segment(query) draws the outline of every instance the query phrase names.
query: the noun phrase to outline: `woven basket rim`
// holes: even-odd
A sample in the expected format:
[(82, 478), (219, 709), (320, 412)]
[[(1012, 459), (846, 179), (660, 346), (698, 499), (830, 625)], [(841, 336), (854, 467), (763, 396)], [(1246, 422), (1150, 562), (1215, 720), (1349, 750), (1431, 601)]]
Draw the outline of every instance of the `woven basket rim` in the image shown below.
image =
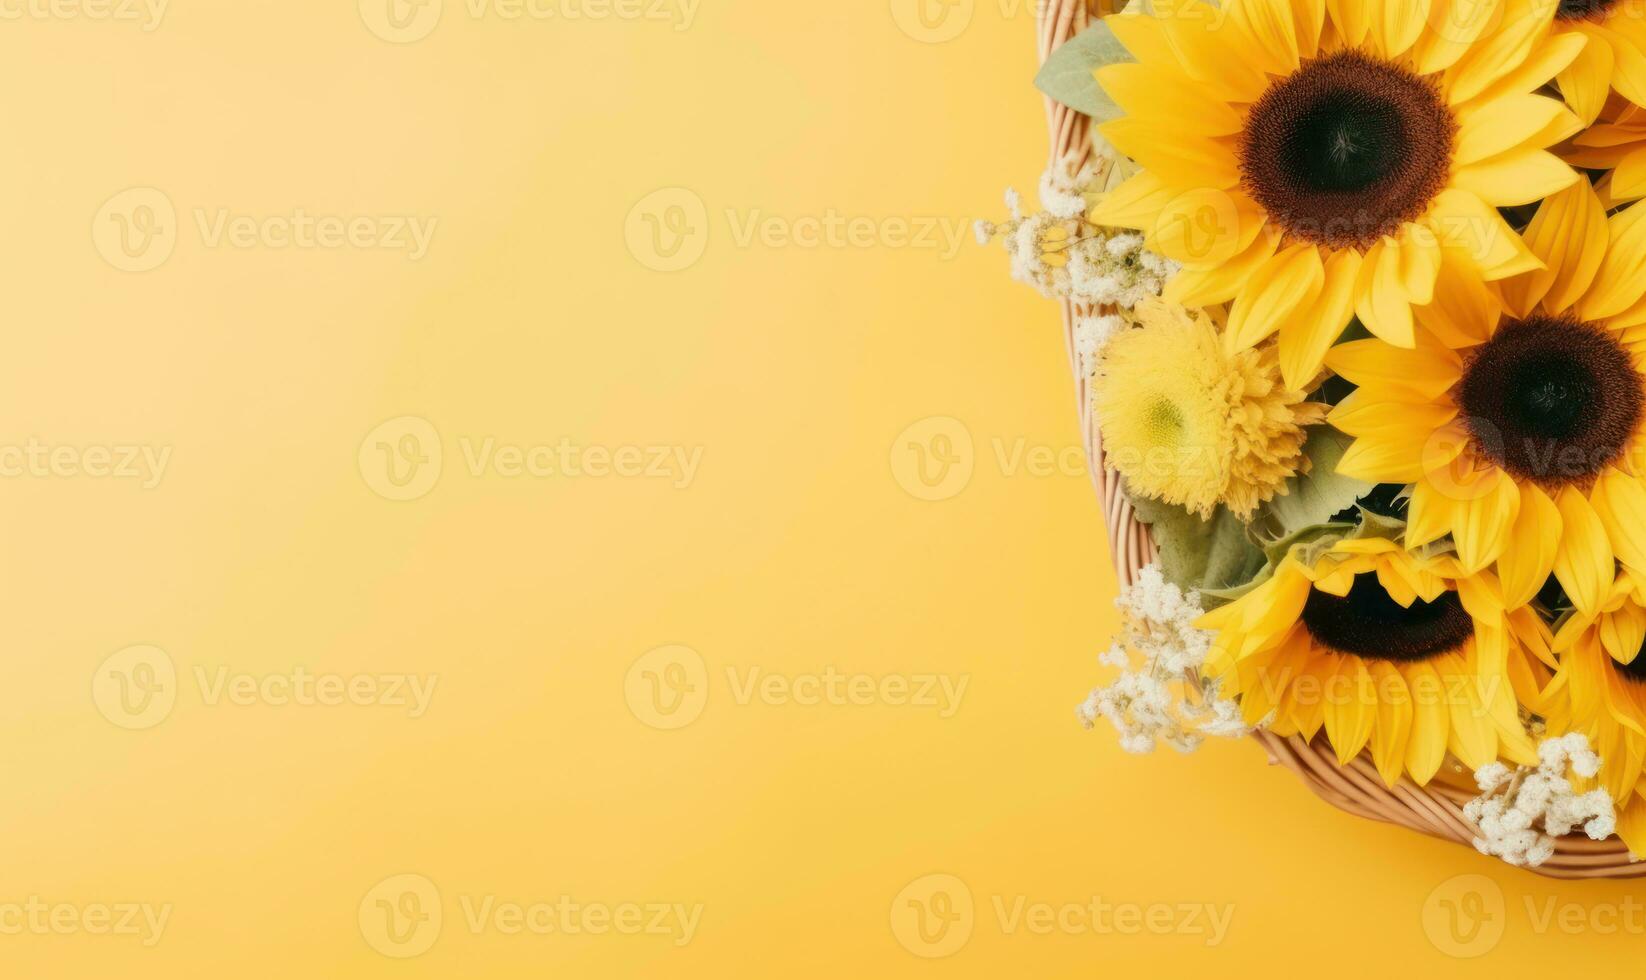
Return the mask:
[[(1297, 736), (1282, 738), (1266, 730), (1251, 735), (1265, 749), (1271, 765), (1284, 765), (1323, 800), (1347, 812), (1467, 846), (1476, 838), (1476, 829), (1463, 815), (1463, 807), (1470, 797), (1467, 792), (1437, 783), (1422, 787), (1403, 776), (1393, 789), (1385, 784), (1365, 754), (1342, 767), (1322, 738), (1312, 743)], [(1074, 377), (1084, 443), (1092, 479), (1100, 504), (1120, 588), (1130, 586), (1140, 570), (1157, 556), (1147, 528), (1139, 522), (1114, 473), (1106, 467), (1092, 409), (1088, 381), (1080, 369), (1074, 341), (1075, 319), (1097, 312), (1065, 300), (1061, 303), (1066, 347)], [(1620, 838), (1594, 841), (1580, 835), (1557, 838), (1555, 854), (1539, 867), (1525, 869), (1545, 876), (1564, 879), (1646, 877), (1646, 862), (1634, 862)], [(1060, 45), (1089, 26), (1101, 0), (1041, 0), (1038, 23), (1038, 52), (1042, 62)], [(1049, 163), (1056, 164), (1072, 152), (1089, 150), (1089, 118), (1047, 97), (1045, 103), (1051, 140)]]

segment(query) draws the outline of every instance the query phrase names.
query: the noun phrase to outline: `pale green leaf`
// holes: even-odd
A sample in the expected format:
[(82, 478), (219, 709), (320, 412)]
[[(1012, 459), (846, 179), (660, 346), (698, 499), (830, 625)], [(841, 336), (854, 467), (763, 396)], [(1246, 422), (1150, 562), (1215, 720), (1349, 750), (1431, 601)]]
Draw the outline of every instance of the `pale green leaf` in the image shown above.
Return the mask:
[(1293, 477), (1286, 485), (1287, 492), (1265, 503), (1253, 517), (1253, 533), (1266, 542), (1280, 541), (1306, 528), (1330, 523), (1334, 516), (1353, 507), (1358, 499), (1371, 491), (1375, 485), (1337, 473), (1338, 464), (1352, 440), (1334, 428), (1324, 425), (1313, 428), (1303, 451), (1311, 462), (1310, 473)]
[(1094, 73), (1097, 68), (1110, 64), (1134, 60), (1104, 21), (1099, 21), (1054, 50), (1043, 65), (1035, 80), (1036, 87), (1052, 98), (1101, 122), (1113, 119), (1123, 114), (1119, 108), (1098, 85)]
[(1156, 501), (1132, 497), (1132, 502), (1140, 522), (1148, 525), (1159, 552), (1159, 565), (1164, 578), (1182, 588), (1211, 591), (1235, 588), (1251, 580), (1265, 564), (1264, 556), (1247, 534), (1244, 524), (1222, 507), (1209, 520), (1203, 520), (1180, 507)]

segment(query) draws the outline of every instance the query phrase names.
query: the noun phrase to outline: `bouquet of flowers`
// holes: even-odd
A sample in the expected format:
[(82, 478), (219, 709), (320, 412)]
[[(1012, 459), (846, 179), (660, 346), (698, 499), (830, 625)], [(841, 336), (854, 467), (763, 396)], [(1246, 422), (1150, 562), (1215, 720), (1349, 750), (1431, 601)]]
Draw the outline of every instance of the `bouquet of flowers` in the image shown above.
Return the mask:
[(1086, 723), (1111, 722), (1127, 750), (1191, 749), (1207, 736), (1254, 735), (1325, 797), (1347, 809), (1467, 842), (1508, 861), (1562, 876), (1629, 875), (1646, 847), (1646, 206), (1646, 35), (1646, 9), (1625, 0), (1050, 0), (1043, 14), (1041, 88), (1051, 102), (1055, 160), (1040, 181), (1038, 210), (1008, 193), (1009, 220), (978, 225), (980, 240), (1003, 240), (1014, 276), (1063, 301), (1092, 453), (1122, 580), (1122, 634), (1101, 660), (1120, 673), (1080, 707)]

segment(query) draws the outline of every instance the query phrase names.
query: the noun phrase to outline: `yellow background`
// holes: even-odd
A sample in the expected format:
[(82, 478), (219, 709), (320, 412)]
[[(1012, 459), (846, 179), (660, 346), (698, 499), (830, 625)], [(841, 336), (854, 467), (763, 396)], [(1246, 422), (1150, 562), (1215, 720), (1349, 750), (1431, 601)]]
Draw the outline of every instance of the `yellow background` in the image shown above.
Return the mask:
[[(1079, 435), (1056, 309), (1008, 279), (1000, 250), (897, 233), (1000, 216), (1003, 185), (1032, 186), (1045, 146), (1029, 0), (961, 3), (927, 30), (907, 6), (703, 0), (692, 17), (649, 0), (636, 20), (594, 0), (563, 0), (550, 18), (477, 16), (456, 0), (421, 40), (380, 38), (381, 13), (339, 0), (174, 0), (157, 26), (18, 2), (0, 24), (7, 327), (0, 357), (0, 445), (170, 449), (159, 484), (49, 470), (1, 478), (7, 653), (0, 661), (0, 903), (171, 905), (160, 942), (80, 931), (0, 935), (7, 977), (522, 977), (1329, 975), (1577, 973), (1632, 962), (1646, 919), (1603, 931), (1632, 885), (1547, 883), (1449, 846), (1332, 812), (1245, 742), (1137, 760), (1074, 720), (1113, 625), (1113, 582), (1092, 490), (1077, 468), (1018, 464), (1020, 450), (1065, 462)], [(461, 902), (701, 903), (693, 937), (474, 933)], [(208, 703), (195, 671), (287, 677), (298, 669), (338, 676), (439, 675), (426, 715), (390, 706)], [(474, 475), (462, 453), (490, 437), (498, 444), (701, 449), (694, 479)], [(1086, 902), (1208, 904), (1233, 910), (1228, 937), (1008, 931), (995, 904)], [(209, 242), (199, 217), (289, 215), (437, 219), (430, 252)], [(739, 697), (732, 679), (753, 670), (791, 680), (824, 673), (965, 678), (959, 710)], [(444, 455), (438, 483), (420, 499), (391, 502), (358, 452), (381, 422), (407, 416), (427, 420)], [(976, 913), (953, 956), (918, 958), (893, 926), (903, 888), (935, 872), (964, 881)], [(435, 885), (444, 922), (420, 957), (383, 956), (360, 921), (380, 882), (411, 873)], [(154, 188), (175, 211), (170, 256), (148, 272), (114, 268), (106, 203), (131, 188)], [(140, 643), (161, 648), (175, 669), (170, 713), (135, 731), (114, 723), (106, 658)], [(908, 425), (954, 418), (972, 439), (970, 483), (935, 503), (907, 492)], [(700, 656), (701, 715), (673, 730), (650, 725), (642, 655), (676, 643)], [(702, 256), (681, 271), (658, 272), (636, 203), (671, 187), (652, 219), (689, 229)], [(867, 239), (795, 243), (828, 216), (867, 219)], [(1550, 899), (1580, 904), (1584, 928), (1535, 922)], [(756, 216), (777, 232), (739, 240)]]

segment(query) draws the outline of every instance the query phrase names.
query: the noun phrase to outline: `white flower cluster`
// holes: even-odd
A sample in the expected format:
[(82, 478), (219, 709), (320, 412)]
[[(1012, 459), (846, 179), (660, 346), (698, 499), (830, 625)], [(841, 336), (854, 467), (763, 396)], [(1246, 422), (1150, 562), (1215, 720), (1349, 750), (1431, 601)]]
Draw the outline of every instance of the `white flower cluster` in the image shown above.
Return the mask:
[(1076, 712), (1088, 729), (1100, 718), (1108, 720), (1120, 734), (1121, 748), (1134, 753), (1149, 753), (1162, 741), (1182, 752), (1194, 751), (1206, 736), (1239, 737), (1249, 732), (1234, 701), (1219, 698), (1215, 683), (1204, 682), (1197, 674), (1210, 648), (1213, 635), (1192, 625), (1203, 613), (1197, 594), (1187, 594), (1164, 580), (1157, 566), (1151, 564), (1140, 571), (1137, 582), (1115, 601), (1122, 614), (1122, 635), (1099, 662), (1122, 670), (1120, 676), (1108, 686), (1095, 689)]
[(1555, 839), (1565, 836), (1580, 827), (1592, 840), (1604, 840), (1616, 830), (1616, 816), (1612, 801), (1602, 788), (1578, 794), (1567, 776), (1568, 770), (1581, 778), (1593, 779), (1602, 764), (1583, 734), (1575, 733), (1544, 740), (1539, 747), (1540, 765), (1536, 768), (1519, 767), (1512, 769), (1498, 761), (1476, 770), (1475, 776), (1482, 795), (1464, 806), (1464, 816), (1477, 826), (1482, 836), (1474, 840), (1475, 847), (1484, 854), (1497, 856), (1511, 865), (1539, 866), (1555, 853)]
[(1128, 328), (1130, 324), (1120, 316), (1110, 314), (1078, 317), (1074, 323), (1074, 341), (1082, 377), (1091, 377), (1100, 358), (1109, 341), (1120, 332)]
[(1048, 169), (1040, 180), (1041, 211), (1026, 214), (1018, 192), (1008, 189), (1005, 200), (1011, 216), (1005, 224), (977, 221), (976, 234), (982, 245), (1000, 236), (1011, 260), (1011, 277), (1034, 287), (1049, 298), (1065, 298), (1093, 306), (1111, 306), (1128, 309), (1145, 299), (1159, 295), (1167, 279), (1179, 269), (1177, 264), (1144, 249), (1143, 237), (1133, 232), (1119, 232), (1093, 225), (1085, 219), (1089, 195), (1101, 189), (1097, 183), (1108, 175), (1109, 163), (1070, 157)]

